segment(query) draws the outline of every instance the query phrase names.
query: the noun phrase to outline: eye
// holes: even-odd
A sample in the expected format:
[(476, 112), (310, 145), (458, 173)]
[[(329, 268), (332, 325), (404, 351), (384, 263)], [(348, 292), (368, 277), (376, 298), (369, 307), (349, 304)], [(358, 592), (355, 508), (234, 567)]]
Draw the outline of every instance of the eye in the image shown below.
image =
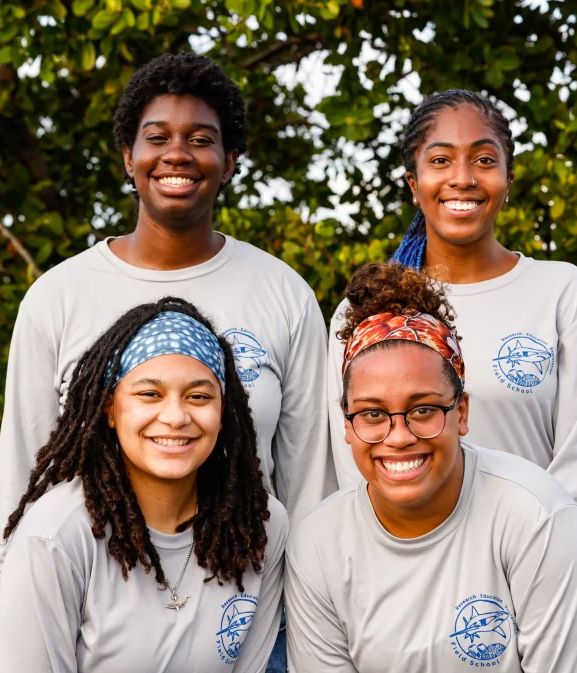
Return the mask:
[(188, 400), (194, 403), (202, 404), (211, 401), (215, 397), (208, 393), (198, 392), (194, 392), (187, 395), (187, 400)]
[(135, 393), (138, 397), (154, 399), (155, 398), (159, 398), (160, 396), (159, 392), (154, 390), (145, 390)]
[(479, 157), (474, 161), (477, 163), (483, 166), (491, 166), (496, 164), (499, 162), (493, 157), (488, 155), (484, 155), (484, 156)]
[(425, 420), (438, 413), (439, 409), (435, 406), (419, 406), (409, 410), (408, 415), (409, 418), (415, 420)]
[(380, 409), (367, 409), (359, 412), (357, 416), (361, 418), (364, 423), (369, 424), (376, 424), (380, 423), (384, 421), (388, 418), (388, 414), (384, 411)]
[(146, 141), (152, 144), (161, 144), (167, 141), (167, 137), (165, 135), (157, 134), (153, 134), (146, 137)]
[(189, 139), (190, 144), (197, 146), (201, 146), (202, 147), (214, 144), (214, 140), (208, 137), (204, 136), (194, 136)]
[(450, 162), (449, 158), (444, 156), (435, 156), (437, 157), (433, 157), (430, 161), (431, 164), (442, 167), (449, 164)]

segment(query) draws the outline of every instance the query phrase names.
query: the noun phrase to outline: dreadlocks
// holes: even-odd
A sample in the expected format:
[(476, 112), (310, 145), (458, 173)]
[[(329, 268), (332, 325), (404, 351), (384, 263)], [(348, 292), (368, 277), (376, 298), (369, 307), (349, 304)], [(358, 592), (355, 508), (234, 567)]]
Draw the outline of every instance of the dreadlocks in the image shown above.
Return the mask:
[[(82, 481), (86, 507), (92, 522), (92, 532), (98, 540), (108, 534), (109, 554), (120, 564), (124, 579), (138, 562), (148, 571), (154, 569), (156, 582), (164, 586), (166, 579), (117, 445), (115, 432), (106, 423), (105, 411), (124, 349), (141, 327), (160, 312), (175, 311), (191, 316), (214, 333), (214, 328), (192, 305), (181, 299), (167, 297), (155, 303), (141, 305), (127, 312), (81, 357), (75, 369), (63, 413), (45, 445), (38, 452), (36, 465), (31, 474), (27, 490), (4, 530), (4, 539), (13, 532), (23, 515), (26, 505), (39, 499), (50, 486), (79, 477)], [(225, 357), (225, 388), (222, 427), (212, 453), (198, 470), (197, 481), (198, 510), (194, 517), (178, 525), (177, 532), (193, 526), (194, 550), (199, 565), (213, 573), (206, 581), (215, 578), (220, 583), (234, 580), (241, 592), (243, 574), (251, 564), (255, 572), (260, 572), (267, 540), (264, 523), (269, 517), (267, 506), (268, 497), (263, 485), (256, 450), (256, 436), (246, 394), (236, 372), (231, 348), (223, 337), (217, 337)]]

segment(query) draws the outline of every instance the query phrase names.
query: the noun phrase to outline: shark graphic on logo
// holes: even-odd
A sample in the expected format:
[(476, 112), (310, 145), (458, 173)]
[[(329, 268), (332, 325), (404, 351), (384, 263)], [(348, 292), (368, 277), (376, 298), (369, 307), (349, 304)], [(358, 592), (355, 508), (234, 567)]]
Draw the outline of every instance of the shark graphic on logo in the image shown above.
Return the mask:
[(539, 385), (544, 379), (546, 375), (552, 371), (555, 358), (554, 351), (544, 342), (528, 334), (524, 335), (517, 333), (504, 338), (497, 356), (493, 358), (493, 367), (497, 374), (500, 371), (507, 381), (527, 390)]
[(235, 659), (239, 656), (241, 647), (244, 640), (253, 620), (257, 602), (257, 598), (239, 597), (228, 603), (222, 614), (220, 629), (215, 633), (219, 638), (223, 648), (231, 659)]
[(255, 381), (260, 377), (261, 371), (261, 367), (269, 362), (267, 358), (268, 354), (254, 334), (248, 330), (232, 328), (225, 331), (224, 336), (228, 339), (232, 349), (236, 367), (239, 377), (243, 383), (251, 383)]
[(507, 635), (501, 625), (509, 619), (509, 613), (504, 610), (496, 610), (489, 612), (479, 613), (474, 605), (472, 606), (470, 618), (463, 617), (466, 627), (449, 635), (452, 637), (463, 636), (471, 639), (471, 644), (475, 638), (481, 638), (480, 634), (494, 632), (506, 639)]

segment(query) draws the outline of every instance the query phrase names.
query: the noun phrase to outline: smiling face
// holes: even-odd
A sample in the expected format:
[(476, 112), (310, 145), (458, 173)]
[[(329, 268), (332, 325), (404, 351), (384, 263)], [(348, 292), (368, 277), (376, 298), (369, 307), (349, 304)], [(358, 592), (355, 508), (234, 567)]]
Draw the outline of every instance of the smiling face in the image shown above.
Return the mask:
[(508, 173), (505, 149), (484, 114), (472, 105), (463, 104), (456, 107), (444, 107), (437, 115), (434, 123), (415, 154), (415, 172), (407, 172), (406, 178), (414, 197), (424, 214), (428, 238), (431, 243), (439, 245), (468, 245), (494, 238), (493, 228), (496, 218), (504, 203), (512, 176)]
[[(368, 483), (368, 492), (375, 511), (382, 524), (394, 534), (401, 535), (401, 530), (410, 532), (401, 536), (411, 537), (411, 528), (417, 536), (430, 530), (448, 517), (456, 505), (460, 493), (463, 471), (463, 458), (458, 438), (467, 433), (468, 397), (464, 394), (458, 398), (455, 408), (447, 413), (444, 430), (433, 439), (419, 439), (412, 434), (400, 416), (395, 416), (388, 438), (377, 444), (371, 444), (361, 441), (354, 432), (349, 421), (345, 423), (346, 440), (351, 446), (355, 461), (361, 473)], [(418, 405), (432, 404), (450, 406), (455, 399), (455, 391), (444, 371), (444, 359), (433, 350), (409, 343), (399, 343), (391, 348), (374, 350), (356, 357), (350, 365), (350, 375), (347, 392), (347, 412), (352, 413), (366, 409), (381, 409), (391, 413), (407, 410)]]
[(126, 171), (134, 181), (140, 199), (139, 210), (139, 224), (151, 220), (158, 225), (190, 226), (190, 224), (203, 224), (211, 228), (214, 202), (221, 187), (226, 184), (234, 172), (236, 152), (225, 153), (218, 114), (201, 99), (188, 95), (164, 95), (155, 98), (144, 108), (133, 147), (126, 147), (123, 152)]
[(115, 389), (107, 410), (108, 424), (115, 429), (126, 467), (134, 488), (153, 481), (189, 480), (193, 485), (199, 467), (204, 463), (214, 448), (221, 426), (222, 400), (219, 382), (211, 370), (195, 358), (184, 355), (171, 354), (155, 357), (136, 367), (121, 380)]

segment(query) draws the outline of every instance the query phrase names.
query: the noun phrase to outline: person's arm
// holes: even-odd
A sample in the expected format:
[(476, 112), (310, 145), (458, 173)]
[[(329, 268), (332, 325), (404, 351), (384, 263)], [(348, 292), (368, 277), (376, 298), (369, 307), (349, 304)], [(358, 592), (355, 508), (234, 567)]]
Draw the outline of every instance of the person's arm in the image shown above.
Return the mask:
[[(9, 516), (17, 505), (27, 486), (31, 470), (34, 466), (36, 453), (46, 442), (59, 414), (59, 396), (56, 386), (56, 355), (53, 351), (48, 336), (39, 332), (29, 313), (25, 299), (19, 311), (12, 337), (9, 356), (2, 424), (0, 433), (0, 533), (2, 532)], [(0, 543), (0, 565), (5, 554), (5, 545)]]
[(339, 488), (359, 480), (360, 474), (352, 456), (351, 447), (345, 442), (344, 420), (343, 411), (341, 407), (342, 390), (342, 367), (344, 348), (344, 343), (337, 338), (336, 334), (342, 327), (341, 313), (346, 307), (346, 302), (341, 302), (331, 320), (329, 333), (328, 366), (327, 378), (328, 386), (328, 406), (331, 444)]
[(77, 673), (76, 643), (80, 627), (83, 596), (83, 580), (66, 553), (51, 541), (40, 538), (27, 538), (12, 544), (4, 563), (0, 577), (0, 659), (2, 671), (12, 671), (52, 673)]
[(577, 500), (577, 406), (574, 402), (577, 398), (577, 336), (577, 280), (566, 287), (558, 308), (559, 333), (557, 351), (558, 358), (557, 369), (557, 395), (553, 420), (554, 440), (552, 461), (548, 468), (549, 472), (561, 482), (575, 500)]
[(278, 502), (274, 501), (269, 496), (269, 509), (271, 516), (267, 530), (268, 543), (266, 552), (265, 563), (259, 595), (258, 605), (248, 633), (242, 646), (240, 655), (234, 667), (234, 673), (264, 673), (275, 642), (278, 635), (281, 613), (281, 601), (283, 580), (284, 558), (284, 552), (288, 531), (288, 518), (286, 512)]
[(273, 455), (275, 463), (275, 484), (278, 497), (285, 506), (292, 524), (299, 521), (325, 497), (336, 489), (336, 480), (328, 440), (328, 426), (325, 382), (326, 378), (326, 330), (321, 312), (312, 291), (292, 331), (282, 387), (281, 411), (273, 442)]
[[(323, 581), (312, 581), (289, 550), (286, 557), (285, 588), (285, 599), (287, 618), (288, 673), (358, 673), (350, 658), (346, 636), (332, 602), (323, 590)], [(312, 559), (317, 558), (312, 544), (309, 551)], [(319, 567), (319, 574), (323, 571)]]
[(518, 629), (517, 637), (521, 668), (524, 673), (576, 673), (577, 664), (577, 505), (568, 505), (538, 525), (518, 552), (509, 569), (510, 587)]

